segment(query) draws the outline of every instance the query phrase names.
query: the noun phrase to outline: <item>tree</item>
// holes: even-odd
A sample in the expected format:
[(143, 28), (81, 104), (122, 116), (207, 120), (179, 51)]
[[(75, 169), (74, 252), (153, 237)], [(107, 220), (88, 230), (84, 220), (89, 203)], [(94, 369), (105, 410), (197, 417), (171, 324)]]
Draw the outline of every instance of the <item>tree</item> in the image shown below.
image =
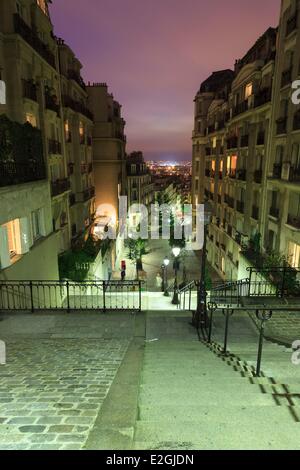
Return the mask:
[(131, 238), (127, 240), (126, 245), (128, 249), (128, 257), (131, 261), (135, 262), (136, 266), (137, 277), (138, 277), (138, 273), (143, 270), (143, 264), (142, 260), (143, 256), (149, 253), (148, 249), (147, 248), (147, 240), (145, 240), (141, 238), (139, 238), (135, 240)]

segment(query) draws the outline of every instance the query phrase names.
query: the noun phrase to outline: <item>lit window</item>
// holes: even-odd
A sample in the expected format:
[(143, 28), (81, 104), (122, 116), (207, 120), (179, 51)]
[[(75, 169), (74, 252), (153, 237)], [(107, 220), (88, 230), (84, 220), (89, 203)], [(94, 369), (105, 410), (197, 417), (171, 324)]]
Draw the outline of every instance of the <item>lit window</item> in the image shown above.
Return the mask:
[(79, 127), (79, 134), (81, 137), (84, 136), (84, 126), (82, 122), (80, 120)]
[(8, 245), (10, 256), (11, 258), (15, 257), (18, 252), (20, 252), (21, 239), (20, 232), (20, 228), (19, 219), (16, 219), (4, 225), (6, 227), (7, 231), (8, 241)]
[(227, 176), (230, 172), (231, 162), (231, 158), (229, 155), (227, 158)]
[(300, 261), (300, 245), (298, 245), (292, 242), (290, 242), (288, 246), (288, 256), (290, 265), (295, 268), (298, 267), (299, 267)]
[(232, 156), (231, 159), (231, 169), (232, 171), (236, 170), (237, 166), (237, 156)]
[(212, 147), (215, 148), (217, 147), (217, 139), (215, 136), (212, 141)]
[(245, 92), (245, 100), (246, 100), (252, 95), (253, 91), (253, 85), (254, 84), (250, 83), (246, 85)]
[(216, 168), (216, 164), (215, 160), (212, 160), (212, 170), (214, 173)]
[(48, 16), (48, 10), (47, 1), (45, 0), (37, 0), (37, 4), (43, 12), (45, 14)]
[(33, 127), (37, 127), (37, 123), (36, 116), (34, 114), (30, 113), (26, 113), (26, 122), (30, 123)]

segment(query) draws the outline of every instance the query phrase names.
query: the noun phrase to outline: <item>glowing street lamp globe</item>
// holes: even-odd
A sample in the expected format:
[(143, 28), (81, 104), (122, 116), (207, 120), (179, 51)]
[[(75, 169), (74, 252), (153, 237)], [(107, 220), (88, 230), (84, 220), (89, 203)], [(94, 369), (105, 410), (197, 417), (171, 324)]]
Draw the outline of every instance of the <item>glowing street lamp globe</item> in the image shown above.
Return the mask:
[(172, 250), (172, 252), (175, 258), (176, 258), (180, 255), (181, 249), (178, 247), (174, 247)]
[(165, 258), (164, 261), (164, 266), (167, 267), (168, 267), (169, 263), (170, 265), (170, 260), (167, 258)]

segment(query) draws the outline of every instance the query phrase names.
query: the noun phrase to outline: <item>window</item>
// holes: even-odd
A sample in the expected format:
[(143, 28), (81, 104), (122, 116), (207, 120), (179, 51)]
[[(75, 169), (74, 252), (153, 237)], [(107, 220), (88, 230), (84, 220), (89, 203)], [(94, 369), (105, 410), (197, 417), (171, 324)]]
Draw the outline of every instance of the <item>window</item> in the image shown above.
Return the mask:
[(41, 231), (40, 210), (36, 210), (31, 213), (31, 217), (32, 233), (33, 239), (34, 241), (41, 237)]
[(246, 85), (245, 92), (245, 100), (246, 100), (252, 95), (253, 91), (253, 85), (254, 84), (250, 83)]
[(4, 227), (6, 227), (8, 239), (8, 245), (9, 253), (11, 258), (15, 257), (20, 250), (21, 239), (20, 232), (20, 228), (19, 219), (16, 219), (4, 225)]
[(288, 259), (291, 266), (295, 268), (298, 267), (299, 267), (300, 259), (300, 245), (298, 245), (292, 242), (290, 242), (288, 246)]
[(26, 113), (26, 122), (30, 123), (33, 127), (37, 127), (37, 123), (36, 116), (34, 114), (30, 113)]

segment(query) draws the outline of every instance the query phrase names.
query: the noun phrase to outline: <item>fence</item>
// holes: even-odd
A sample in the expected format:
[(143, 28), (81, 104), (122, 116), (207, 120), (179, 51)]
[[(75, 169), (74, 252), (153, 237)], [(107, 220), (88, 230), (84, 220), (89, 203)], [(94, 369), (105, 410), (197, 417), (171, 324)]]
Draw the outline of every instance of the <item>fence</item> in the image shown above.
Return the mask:
[(69, 312), (73, 310), (98, 310), (107, 311), (118, 310), (141, 311), (142, 307), (142, 287), (143, 281), (85, 281), (81, 282), (65, 281), (0, 281), (0, 310), (7, 311), (20, 310), (33, 312), (37, 310), (66, 310)]

